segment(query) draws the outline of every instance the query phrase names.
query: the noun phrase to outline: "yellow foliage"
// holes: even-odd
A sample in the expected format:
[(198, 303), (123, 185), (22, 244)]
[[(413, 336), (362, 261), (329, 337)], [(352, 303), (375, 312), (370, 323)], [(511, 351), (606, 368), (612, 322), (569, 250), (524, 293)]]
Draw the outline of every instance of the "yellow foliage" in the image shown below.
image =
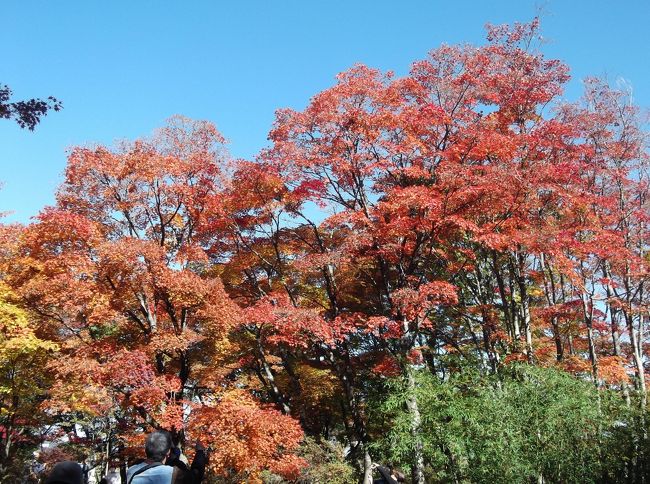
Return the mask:
[(31, 404), (37, 404), (39, 396), (43, 393), (44, 370), (46, 361), (52, 353), (58, 350), (57, 344), (39, 338), (35, 333), (27, 313), (12, 302), (12, 294), (5, 284), (0, 284), (0, 407), (2, 411), (2, 417), (10, 418), (19, 413), (26, 416), (33, 416), (34, 409)]

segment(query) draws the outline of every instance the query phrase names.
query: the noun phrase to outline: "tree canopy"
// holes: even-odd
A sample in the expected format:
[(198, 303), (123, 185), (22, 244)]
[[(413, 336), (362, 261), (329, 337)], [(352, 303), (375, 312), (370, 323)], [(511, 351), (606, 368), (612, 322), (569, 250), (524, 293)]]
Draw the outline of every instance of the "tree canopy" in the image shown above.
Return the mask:
[(0, 350), (32, 355), (16, 376), (37, 420), (15, 417), (6, 437), (19, 425), (94, 469), (123, 465), (140, 450), (143, 431), (167, 428), (181, 446), (200, 438), (214, 449), (209, 469), (215, 482), (332, 482), (332, 472), (342, 481), (371, 482), (373, 460), (400, 464), (413, 482), (633, 482), (648, 471), (646, 374), (648, 303), (648, 159), (645, 118), (628, 94), (595, 77), (584, 81), (584, 96), (571, 102), (562, 98), (570, 68), (540, 52), (537, 19), (529, 23), (489, 27), (485, 45), (439, 46), (401, 78), (360, 64), (338, 75), (335, 85), (315, 95), (303, 110), (279, 109), (269, 135), (270, 145), (253, 160), (232, 160), (214, 124), (175, 116), (150, 137), (116, 145), (72, 148), (56, 201), (27, 226), (4, 226), (1, 265), (8, 306), (0, 301), (0, 327), (14, 332)]

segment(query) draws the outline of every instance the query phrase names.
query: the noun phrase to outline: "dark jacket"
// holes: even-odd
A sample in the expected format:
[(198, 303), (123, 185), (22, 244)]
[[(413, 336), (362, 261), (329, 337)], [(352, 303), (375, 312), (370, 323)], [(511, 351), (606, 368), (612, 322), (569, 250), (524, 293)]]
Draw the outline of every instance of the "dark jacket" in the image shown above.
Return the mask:
[(173, 470), (168, 474), (169, 484), (201, 484), (205, 473), (205, 467), (207, 463), (207, 456), (204, 450), (197, 450), (191, 466), (189, 467), (179, 459), (180, 454), (176, 454), (166, 460), (165, 464), (159, 463), (148, 463), (153, 466), (150, 471), (146, 470), (139, 474), (134, 475), (129, 471), (127, 480), (133, 476), (133, 482), (127, 481), (127, 484), (138, 484), (138, 480), (147, 481), (137, 477), (145, 478), (151, 473), (156, 474), (160, 474), (160, 466), (165, 466), (167, 469), (172, 466)]
[(166, 464), (174, 467), (174, 475), (172, 480), (172, 484), (200, 484), (204, 478), (206, 463), (207, 465), (207, 453), (203, 450), (197, 450), (192, 463), (190, 467), (180, 460), (180, 454), (177, 454), (167, 459)]
[(379, 465), (376, 469), (379, 473), (382, 476), (378, 479), (373, 480), (373, 484), (398, 484), (397, 482), (391, 475), (390, 469)]

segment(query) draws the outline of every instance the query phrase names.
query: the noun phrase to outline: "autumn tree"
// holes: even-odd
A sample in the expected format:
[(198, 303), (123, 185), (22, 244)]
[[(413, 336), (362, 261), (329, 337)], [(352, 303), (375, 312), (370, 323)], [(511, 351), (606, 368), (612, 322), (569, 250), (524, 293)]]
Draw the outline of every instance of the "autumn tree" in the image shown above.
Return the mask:
[(2, 283), (0, 287), (0, 331), (2, 335), (0, 348), (0, 479), (17, 478), (25, 473), (26, 469), (19, 466), (28, 460), (25, 456), (17, 457), (23, 450), (31, 450), (41, 443), (39, 427), (47, 424), (48, 418), (40, 407), (47, 394), (49, 377), (46, 371), (46, 365), (58, 348), (53, 342), (37, 337), (34, 322), (27, 313), (16, 304), (15, 298), (8, 287)]
[[(545, 58), (538, 48), (538, 20), (528, 24), (490, 27), (486, 46), (446, 46), (433, 51), (427, 59), (415, 63), (409, 75), (402, 80), (361, 65), (339, 75), (335, 86), (316, 95), (304, 111), (280, 110), (270, 136), (274, 145), (262, 153), (256, 167), (246, 161), (234, 182), (238, 194), (247, 193), (232, 227), (231, 250), (238, 255), (226, 265), (237, 284), (228, 290), (244, 291), (256, 306), (266, 301), (268, 309), (255, 319), (258, 332), (272, 334), (285, 329), (300, 337), (300, 354), (328, 369), (339, 379), (347, 421), (346, 436), (365, 464), (365, 479), (369, 480), (368, 421), (364, 410), (371, 365), (400, 375), (414, 387), (413, 370), (425, 364), (439, 378), (448, 374), (447, 355), (456, 352), (487, 371), (497, 372), (505, 359), (561, 366), (581, 376), (587, 374), (597, 386), (625, 382), (625, 371), (616, 355), (605, 354), (601, 339), (604, 313), (597, 307), (603, 291), (602, 258), (632, 257), (615, 217), (611, 219), (612, 194), (593, 187), (615, 181), (603, 155), (594, 157), (594, 136), (587, 133), (588, 121), (600, 123), (599, 137), (621, 136), (603, 126), (625, 123), (607, 114), (607, 89), (587, 94), (587, 102), (570, 107), (559, 98), (569, 77), (567, 65)], [(277, 347), (278, 339), (257, 338), (257, 362), (272, 398), (287, 412), (291, 411), (272, 368), (266, 369), (264, 352), (274, 354), (282, 364), (274, 372), (290, 373), (285, 363), (296, 356), (295, 348)], [(418, 443), (421, 421), (417, 398), (407, 399), (413, 442), (413, 480), (423, 482), (423, 447)], [(645, 156), (633, 111), (625, 111), (627, 159), (641, 161)], [(274, 316), (278, 299), (285, 311), (317, 310), (320, 315), (296, 327), (290, 318)], [(631, 180), (636, 170), (618, 170), (619, 184), (642, 187)], [(637, 285), (647, 277), (646, 263), (635, 257), (637, 271)], [(634, 216), (642, 227), (647, 211), (640, 205)], [(599, 373), (599, 356), (607, 365), (607, 372)], [(628, 296), (643, 294), (629, 285)], [(648, 241), (636, 242), (641, 251)]]
[[(223, 139), (212, 124), (175, 117), (151, 139), (125, 143), (113, 151), (103, 147), (72, 149), (65, 179), (57, 195), (57, 205), (42, 212), (36, 222), (24, 229), (20, 250), (8, 279), (27, 306), (41, 317), (41, 332), (63, 347), (53, 369), (57, 379), (47, 404), (51, 412), (72, 417), (75, 424), (86, 424), (79, 438), (89, 439), (99, 419), (107, 423), (95, 442), (107, 460), (136, 441), (133, 433), (144, 426), (173, 430), (182, 443), (188, 415), (200, 416), (206, 397), (223, 409), (221, 419), (228, 419), (228, 410), (236, 410), (236, 405), (217, 404), (228, 385), (213, 364), (229, 331), (239, 324), (240, 311), (224, 291), (218, 276), (208, 264), (199, 230), (206, 214), (220, 211), (219, 193), (223, 190), (224, 159)], [(266, 446), (279, 461), (297, 444), (296, 437), (289, 443), (280, 440), (277, 448)], [(101, 446), (117, 433), (116, 449), (105, 450)], [(250, 410), (245, 414), (264, 419), (265, 413)], [(270, 423), (267, 432), (276, 432)], [(198, 404), (196, 412), (187, 411)]]

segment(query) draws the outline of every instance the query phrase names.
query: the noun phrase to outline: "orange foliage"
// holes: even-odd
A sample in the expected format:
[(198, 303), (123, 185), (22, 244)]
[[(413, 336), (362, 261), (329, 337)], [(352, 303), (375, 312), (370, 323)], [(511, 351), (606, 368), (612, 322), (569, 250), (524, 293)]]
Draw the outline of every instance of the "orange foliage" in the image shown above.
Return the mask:
[(303, 434), (299, 424), (293, 419), (273, 409), (260, 407), (246, 392), (231, 390), (222, 395), (215, 403), (195, 409), (192, 421), (189, 428), (191, 435), (208, 443), (212, 448), (210, 463), (212, 470), (218, 475), (226, 477), (243, 474), (247, 479), (255, 479), (261, 470), (268, 469), (288, 479), (294, 479), (298, 474), (304, 462), (292, 454), (302, 439)]

